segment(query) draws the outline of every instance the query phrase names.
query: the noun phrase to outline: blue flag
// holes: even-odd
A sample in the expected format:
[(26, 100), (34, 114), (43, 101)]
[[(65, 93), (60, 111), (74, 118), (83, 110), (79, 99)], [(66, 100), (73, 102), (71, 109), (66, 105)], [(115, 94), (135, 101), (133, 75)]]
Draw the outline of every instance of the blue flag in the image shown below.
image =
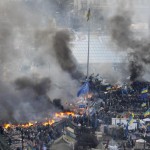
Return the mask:
[(146, 87), (147, 88), (143, 88), (141, 92), (141, 94), (149, 93), (148, 92), (148, 88)]
[(122, 94), (123, 95), (128, 95), (128, 90), (127, 89), (123, 89), (121, 90)]
[(140, 97), (143, 101), (144, 100), (148, 98), (148, 94), (146, 93), (144, 93), (140, 95)]
[(80, 95), (84, 95), (88, 93), (89, 91), (89, 82), (85, 82), (79, 90), (77, 94), (78, 98)]

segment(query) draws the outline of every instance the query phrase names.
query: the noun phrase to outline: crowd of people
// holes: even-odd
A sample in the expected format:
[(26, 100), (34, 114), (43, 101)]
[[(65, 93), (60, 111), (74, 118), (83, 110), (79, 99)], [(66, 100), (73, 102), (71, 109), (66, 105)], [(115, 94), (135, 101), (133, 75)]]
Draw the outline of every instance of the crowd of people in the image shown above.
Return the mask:
[[(22, 150), (22, 146), (24, 150), (46, 150), (50, 147), (54, 140), (55, 140), (60, 137), (63, 133), (62, 134), (62, 130), (65, 126), (66, 122), (67, 121), (63, 120), (58, 124), (48, 125), (44, 126), (44, 125), (38, 123), (29, 127), (25, 128), (18, 127), (5, 129), (1, 126), (0, 129), (0, 134), (5, 136), (6, 140), (7, 138), (8, 143), (12, 149), (17, 150)], [(17, 148), (17, 144), (18, 142), (19, 146)], [(20, 142), (22, 143), (20, 146)]]
[[(136, 81), (129, 84), (123, 83), (121, 86), (116, 84), (115, 85), (107, 84), (103, 84), (102, 79), (95, 78), (90, 75), (89, 81), (90, 89), (91, 94), (92, 92), (92, 97), (89, 98), (86, 108), (82, 115), (76, 115), (74, 116), (70, 115), (64, 122), (64, 120), (57, 125), (50, 125), (44, 126), (39, 124), (34, 126), (31, 126), (27, 128), (20, 128), (10, 129), (8, 134), (4, 131), (2, 125), (0, 128), (0, 134), (6, 134), (8, 137), (8, 142), (10, 146), (13, 145), (13, 134), (18, 134), (21, 138), (24, 145), (27, 145), (28, 149), (37, 150), (46, 150), (53, 142), (55, 140), (61, 136), (63, 132), (64, 127), (68, 125), (68, 121), (70, 121), (77, 125), (79, 128), (86, 127), (91, 127), (95, 131), (100, 128), (100, 124), (111, 125), (112, 118), (128, 118), (131, 113), (134, 113), (134, 119), (143, 119), (144, 117), (143, 113), (149, 108), (149, 96), (150, 82), (144, 82)], [(90, 113), (85, 110), (89, 111), (89, 109), (93, 109)], [(18, 146), (17, 150), (22, 150)]]
[[(108, 111), (119, 113), (127, 112), (128, 111), (138, 113), (141, 118), (143, 114), (139, 114), (147, 110), (149, 107), (149, 101), (150, 95), (148, 92), (150, 89), (150, 84), (149, 82), (141, 81), (137, 81), (119, 84), (115, 84), (113, 85), (106, 83), (108, 84), (103, 84), (102, 81), (102, 79), (98, 80), (97, 77), (90, 76), (89, 81), (90, 85), (90, 89), (93, 94), (92, 100), (97, 101), (99, 98), (103, 100), (100, 105), (100, 107), (103, 107), (105, 111), (106, 112), (110, 112)], [(144, 104), (146, 105), (141, 105)]]

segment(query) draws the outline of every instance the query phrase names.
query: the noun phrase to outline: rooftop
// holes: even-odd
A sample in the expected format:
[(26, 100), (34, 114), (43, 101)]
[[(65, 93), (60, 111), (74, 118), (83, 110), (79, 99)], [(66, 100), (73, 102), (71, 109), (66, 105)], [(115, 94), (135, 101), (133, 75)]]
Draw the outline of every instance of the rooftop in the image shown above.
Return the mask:
[[(91, 34), (90, 37), (90, 63), (121, 63), (122, 61), (127, 55), (126, 53), (116, 51), (114, 51), (118, 49), (117, 48), (111, 41), (110, 43), (110, 37), (105, 35), (106, 36), (101, 35)], [(73, 44), (73, 49), (72, 47), (73, 54), (79, 63), (86, 63), (87, 61), (88, 43), (88, 39), (87, 35), (86, 35), (82, 33), (79, 33), (75, 34), (75, 39), (72, 44)]]

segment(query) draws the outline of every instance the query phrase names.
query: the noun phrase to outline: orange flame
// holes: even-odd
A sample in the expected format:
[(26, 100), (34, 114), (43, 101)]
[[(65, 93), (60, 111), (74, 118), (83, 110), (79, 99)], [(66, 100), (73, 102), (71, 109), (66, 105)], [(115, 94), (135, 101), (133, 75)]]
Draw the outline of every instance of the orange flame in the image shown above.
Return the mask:
[(6, 129), (10, 128), (12, 125), (10, 124), (5, 124), (2, 126)]
[[(55, 119), (58, 118), (62, 119), (63, 118), (68, 117), (70, 115), (75, 116), (75, 113), (73, 112), (58, 112), (60, 113), (55, 113), (54, 118), (50, 120), (43, 122), (42, 123), (44, 126), (51, 125), (55, 123)], [(27, 122), (29, 123), (15, 125), (9, 124), (5, 124), (2, 126), (6, 129), (16, 127), (28, 128), (32, 126), (35, 126), (37, 122), (31, 123), (33, 122)]]
[(23, 124), (18, 126), (25, 128), (26, 128), (30, 127), (34, 125), (33, 123), (29, 122), (30, 123)]
[(75, 116), (75, 113), (73, 112), (61, 112), (59, 113), (55, 113), (55, 117), (61, 118), (66, 117), (70, 115)]
[(43, 123), (44, 126), (51, 125), (55, 123), (55, 120), (48, 120), (48, 121)]

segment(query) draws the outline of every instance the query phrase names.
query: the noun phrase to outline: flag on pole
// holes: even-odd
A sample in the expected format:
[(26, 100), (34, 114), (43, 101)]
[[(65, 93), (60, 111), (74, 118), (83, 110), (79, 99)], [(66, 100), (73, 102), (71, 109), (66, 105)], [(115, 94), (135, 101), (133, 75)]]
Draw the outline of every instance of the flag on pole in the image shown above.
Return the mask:
[(134, 113), (132, 113), (129, 117), (128, 124), (131, 125), (133, 123), (134, 119)]
[(146, 117), (150, 115), (150, 108), (144, 113), (144, 117)]
[(87, 21), (89, 21), (91, 13), (90, 12), (90, 7), (87, 14)]
[(148, 88), (146, 87), (147, 88), (143, 88), (141, 92), (141, 94), (149, 93), (148, 92)]
[(85, 82), (81, 87), (77, 93), (78, 98), (80, 95), (84, 95), (88, 93), (89, 91), (89, 82)]

